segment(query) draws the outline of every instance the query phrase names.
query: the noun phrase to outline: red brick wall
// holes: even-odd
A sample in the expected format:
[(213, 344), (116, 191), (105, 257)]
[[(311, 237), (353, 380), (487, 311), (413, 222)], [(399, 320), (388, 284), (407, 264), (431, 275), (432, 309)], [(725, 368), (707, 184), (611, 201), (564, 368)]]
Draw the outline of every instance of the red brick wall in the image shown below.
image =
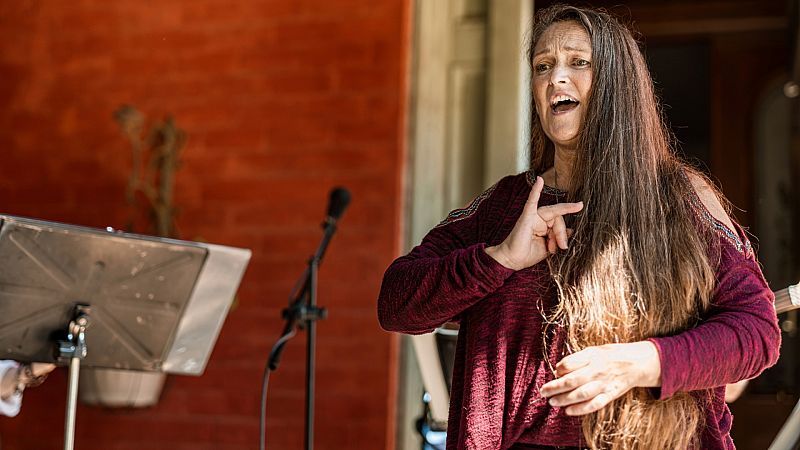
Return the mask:
[[(156, 2), (84, 0), (62, 1), (21, 0), (0, 4), (0, 212), (95, 226), (124, 227), (128, 216), (123, 193), (130, 168), (129, 148), (110, 115), (121, 105), (130, 102), (154, 120), (172, 113), (189, 138), (177, 180), (178, 226), (182, 237), (251, 248), (254, 256), (239, 292), (239, 302), (228, 317), (203, 377), (170, 376), (158, 407), (141, 410), (113, 410), (81, 406), (78, 411), (76, 445), (77, 449), (257, 449), (260, 377), (270, 347), (283, 326), (279, 315), (294, 281), (318, 242), (328, 191), (334, 184), (350, 187), (354, 199), (330, 247), (320, 275), (320, 304), (329, 308), (331, 317), (319, 324), (316, 446), (320, 449), (373, 449), (394, 447), (395, 339), (378, 329), (374, 304), (383, 271), (398, 250), (408, 34), (410, 0), (169, 0)], [(59, 369), (45, 385), (27, 392), (20, 417), (0, 420), (3, 449), (59, 448), (62, 437), (66, 389), (65, 370)], [(302, 449), (305, 339), (302, 334), (288, 345), (279, 371), (273, 374), (268, 405), (268, 449)]]

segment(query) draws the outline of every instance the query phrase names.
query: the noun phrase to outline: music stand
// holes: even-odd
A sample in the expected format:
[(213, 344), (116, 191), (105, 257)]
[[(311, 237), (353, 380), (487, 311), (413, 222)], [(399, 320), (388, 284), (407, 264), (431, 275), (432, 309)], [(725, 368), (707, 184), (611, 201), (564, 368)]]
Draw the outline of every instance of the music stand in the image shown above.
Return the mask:
[(91, 367), (165, 372), (190, 375), (202, 374), (251, 254), (249, 250), (201, 243), (131, 234), (4, 215), (0, 216), (0, 359), (69, 364), (69, 383), (65, 430), (65, 450), (73, 449), (79, 366), (84, 365)]

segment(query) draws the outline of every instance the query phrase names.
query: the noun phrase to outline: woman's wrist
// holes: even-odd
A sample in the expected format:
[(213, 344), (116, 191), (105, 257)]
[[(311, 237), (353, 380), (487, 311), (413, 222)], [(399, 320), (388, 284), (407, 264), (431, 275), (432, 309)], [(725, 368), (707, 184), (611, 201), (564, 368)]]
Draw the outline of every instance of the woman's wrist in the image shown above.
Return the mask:
[(484, 247), (484, 252), (491, 257), (497, 262), (503, 266), (508, 269), (514, 270), (518, 270), (515, 266), (500, 248), (501, 244), (500, 245), (489, 247)]
[(639, 384), (640, 387), (661, 387), (661, 367), (660, 356), (656, 345), (652, 342), (647, 340), (631, 344), (637, 346), (636, 356), (637, 362), (641, 368), (641, 380)]

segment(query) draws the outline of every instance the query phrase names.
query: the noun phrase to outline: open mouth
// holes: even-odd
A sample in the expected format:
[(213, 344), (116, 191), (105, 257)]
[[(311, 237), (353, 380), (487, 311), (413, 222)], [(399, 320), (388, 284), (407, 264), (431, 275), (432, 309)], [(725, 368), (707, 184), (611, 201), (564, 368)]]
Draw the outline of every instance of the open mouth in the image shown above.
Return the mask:
[(580, 102), (573, 98), (567, 95), (557, 95), (551, 102), (551, 109), (553, 113), (564, 113), (570, 111), (574, 109), (578, 106)]

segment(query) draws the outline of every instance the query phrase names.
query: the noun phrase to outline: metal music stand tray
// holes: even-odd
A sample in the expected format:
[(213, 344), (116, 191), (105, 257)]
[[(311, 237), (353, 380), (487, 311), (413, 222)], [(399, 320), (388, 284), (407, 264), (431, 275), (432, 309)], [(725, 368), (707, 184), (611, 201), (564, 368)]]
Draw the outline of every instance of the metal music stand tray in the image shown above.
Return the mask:
[(25, 362), (49, 362), (69, 366), (69, 382), (65, 428), (65, 450), (73, 449), (79, 370), (81, 364), (91, 367), (122, 369), (190, 375), (202, 374), (252, 253), (244, 249), (124, 233), (4, 215), (0, 215), (0, 359), (12, 359)]

